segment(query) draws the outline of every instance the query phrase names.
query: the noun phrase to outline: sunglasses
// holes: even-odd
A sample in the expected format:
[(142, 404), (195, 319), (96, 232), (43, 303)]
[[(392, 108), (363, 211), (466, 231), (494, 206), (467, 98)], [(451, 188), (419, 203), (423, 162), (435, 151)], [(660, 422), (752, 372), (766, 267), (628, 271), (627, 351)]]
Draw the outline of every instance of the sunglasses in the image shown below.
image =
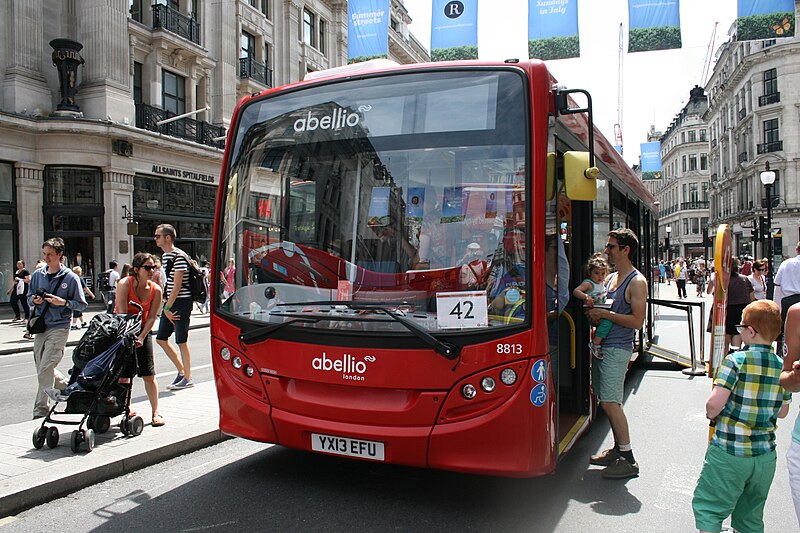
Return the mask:
[(159, 237), (163, 237), (163, 234), (154, 234), (154, 239), (158, 239)]
[(140, 268), (144, 269), (149, 272), (154, 270), (156, 268), (155, 265), (142, 265)]
[(758, 335), (758, 331), (752, 326), (747, 324), (737, 324), (735, 327), (738, 333), (740, 334), (742, 333), (742, 329), (747, 327), (751, 328), (754, 333)]

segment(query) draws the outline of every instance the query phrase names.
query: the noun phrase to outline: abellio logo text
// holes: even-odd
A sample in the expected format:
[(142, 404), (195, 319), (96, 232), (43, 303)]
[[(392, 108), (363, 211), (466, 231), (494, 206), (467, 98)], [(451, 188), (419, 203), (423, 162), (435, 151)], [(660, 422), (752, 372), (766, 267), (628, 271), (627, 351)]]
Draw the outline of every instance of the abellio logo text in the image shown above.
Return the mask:
[(330, 114), (317, 117), (310, 110), (306, 117), (298, 119), (294, 122), (294, 130), (299, 133), (300, 132), (314, 131), (318, 129), (323, 130), (338, 130), (347, 127), (354, 127), (359, 124), (360, 120), (359, 114), (350, 112), (343, 108), (337, 108)]
[(328, 372), (342, 372), (342, 379), (349, 380), (364, 381), (364, 375), (367, 369), (367, 363), (375, 362), (376, 358), (370, 355), (365, 356), (362, 360), (358, 360), (350, 354), (344, 354), (338, 359), (329, 359), (324, 351), (322, 356), (312, 359), (312, 369)]

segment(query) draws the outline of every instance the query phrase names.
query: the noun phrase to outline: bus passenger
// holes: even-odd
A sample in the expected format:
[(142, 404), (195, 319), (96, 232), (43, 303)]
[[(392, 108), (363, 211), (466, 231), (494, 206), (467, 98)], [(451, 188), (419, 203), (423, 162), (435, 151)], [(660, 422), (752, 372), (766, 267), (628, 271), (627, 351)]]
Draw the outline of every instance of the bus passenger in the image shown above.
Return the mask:
[(597, 323), (606, 318), (614, 324), (602, 343), (603, 359), (595, 360), (592, 366), (592, 378), (595, 394), (610, 423), (615, 443), (613, 447), (591, 457), (589, 464), (606, 467), (601, 476), (611, 479), (621, 479), (638, 476), (639, 468), (632, 451), (628, 421), (623, 409), (624, 381), (631, 358), (635, 333), (642, 327), (646, 313), (647, 285), (645, 278), (633, 265), (632, 261), (639, 248), (638, 238), (630, 229), (622, 228), (609, 232), (605, 250), (610, 264), (618, 270), (607, 281), (608, 295), (613, 301), (611, 309), (590, 308), (586, 312), (591, 322)]
[(504, 234), (502, 251), (494, 255), (487, 284), (490, 311), (507, 319), (514, 318), (521, 319), (525, 317), (525, 298), (526, 276), (525, 251), (525, 232), (520, 228), (512, 228)]
[[(580, 300), (585, 302), (585, 306), (590, 308), (597, 304), (602, 304), (606, 302), (607, 290), (605, 284), (606, 277), (608, 272), (608, 265), (600, 253), (595, 253), (590, 259), (586, 267), (587, 276), (580, 285), (573, 290), (573, 295)], [(609, 333), (613, 324), (609, 320), (603, 319), (600, 323), (594, 330), (592, 334), (592, 339), (589, 345), (591, 354), (598, 359), (603, 358), (601, 345), (604, 337)]]
[(747, 305), (742, 315), (742, 323), (737, 326), (748, 348), (726, 356), (717, 372), (712, 392), (706, 403), (706, 417), (717, 422), (714, 434), (706, 452), (703, 467), (695, 489), (692, 504), (696, 527), (701, 531), (720, 531), (723, 522), (729, 515), (733, 518), (731, 525), (736, 531), (764, 532), (763, 511), (776, 468), (775, 434), (777, 419), (785, 417), (788, 412), (790, 395), (781, 385), (781, 373), (784, 363), (771, 347), (780, 332), (781, 325), (780, 314), (777, 304), (768, 300), (760, 300)]

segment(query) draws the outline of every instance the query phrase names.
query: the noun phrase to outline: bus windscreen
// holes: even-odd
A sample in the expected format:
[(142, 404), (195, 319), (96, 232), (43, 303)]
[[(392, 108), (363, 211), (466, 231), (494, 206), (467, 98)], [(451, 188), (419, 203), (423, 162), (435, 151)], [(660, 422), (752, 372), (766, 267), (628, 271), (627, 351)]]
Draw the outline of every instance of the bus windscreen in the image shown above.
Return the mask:
[(297, 326), (373, 332), (402, 332), (404, 327), (385, 313), (397, 313), (428, 331), (500, 327), (524, 321), (527, 283), (525, 257), (528, 106), (525, 79), (513, 70), (483, 70), (407, 73), (313, 85), (256, 99), (242, 109), (225, 173), (219, 242), (220, 312), (274, 325), (293, 320)]

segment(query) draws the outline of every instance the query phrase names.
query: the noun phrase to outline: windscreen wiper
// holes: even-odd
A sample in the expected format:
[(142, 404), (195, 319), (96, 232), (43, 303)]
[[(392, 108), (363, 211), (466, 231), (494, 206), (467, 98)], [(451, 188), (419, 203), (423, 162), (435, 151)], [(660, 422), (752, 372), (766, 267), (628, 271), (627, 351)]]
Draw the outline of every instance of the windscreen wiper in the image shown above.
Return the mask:
[(326, 320), (326, 317), (322, 317), (318, 318), (299, 318), (288, 320), (283, 322), (270, 324), (258, 327), (258, 328), (239, 335), (239, 340), (245, 344), (252, 344), (263, 340), (270, 336), (274, 332), (288, 325), (299, 323), (316, 323), (322, 320)]
[[(399, 323), (416, 336), (427, 344), (435, 351), (450, 360), (458, 358), (460, 354), (460, 348), (453, 344), (440, 341), (426, 330), (422, 328), (412, 321), (405, 318), (391, 311), (386, 307), (389, 305), (395, 305), (394, 302), (333, 301), (314, 301), (310, 302), (300, 302), (288, 304), (280, 304), (283, 306), (292, 306), (297, 307), (319, 305), (343, 306), (356, 311), (365, 310), (381, 311), (388, 316), (394, 321)], [(411, 305), (404, 302), (399, 305)], [(348, 320), (344, 316), (339, 319)], [(331, 320), (327, 316), (325, 319)]]

